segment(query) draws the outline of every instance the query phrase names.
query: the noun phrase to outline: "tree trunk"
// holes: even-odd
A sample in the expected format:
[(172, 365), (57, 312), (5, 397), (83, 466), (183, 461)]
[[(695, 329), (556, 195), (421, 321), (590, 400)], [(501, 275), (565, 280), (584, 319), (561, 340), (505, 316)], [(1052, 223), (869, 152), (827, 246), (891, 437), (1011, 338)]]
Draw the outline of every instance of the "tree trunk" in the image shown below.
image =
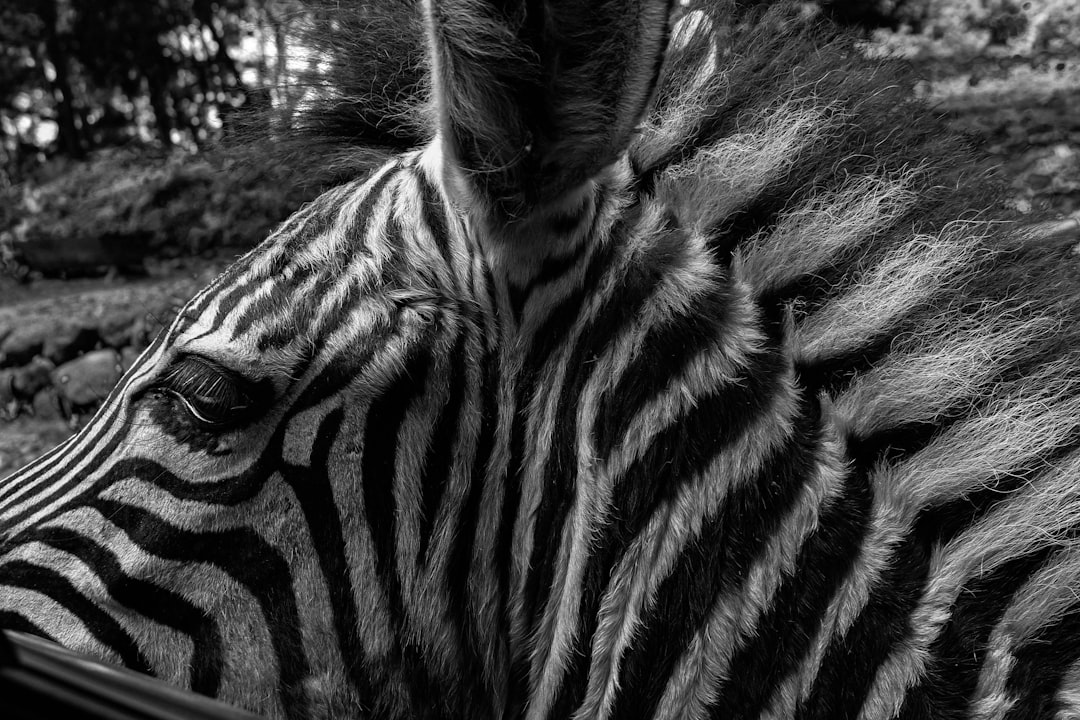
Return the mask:
[(215, 21), (214, 10), (210, 0), (193, 0), (193, 14), (200, 23), (209, 30), (215, 48), (212, 53), (210, 67), (219, 88), (228, 96), (232, 95), (236, 100), (235, 104), (231, 101), (219, 102), (217, 107), (222, 126), (222, 133), (227, 136), (232, 132), (233, 112), (237, 107), (247, 104), (249, 99), (247, 90), (242, 81), (240, 71), (236, 64), (227, 51), (225, 40), (218, 31)]
[(149, 98), (155, 117), (155, 122), (159, 138), (164, 148), (172, 147), (171, 131), (173, 126), (172, 118), (169, 109), (167, 83), (167, 79), (162, 77), (163, 73), (160, 67), (153, 67), (146, 74)]
[(45, 29), (45, 55), (55, 70), (55, 78), (51, 80), (46, 76), (46, 80), (52, 87), (57, 109), (58, 134), (61, 150), (65, 155), (75, 158), (83, 158), (85, 151), (80, 131), (75, 119), (74, 99), (70, 80), (68, 55), (66, 45), (57, 28), (58, 13), (57, 8), (58, 0), (39, 0), (38, 11)]
[(288, 22), (287, 17), (282, 19), (274, 17), (268, 10), (267, 14), (270, 18), (274, 30), (275, 48), (275, 76), (272, 85), (283, 97), (284, 102), (282, 112), (287, 121), (291, 121), (294, 109), (295, 99), (288, 82), (287, 69), (287, 57), (286, 53)]
[(216, 28), (213, 8), (209, 0), (196, 0), (193, 4), (193, 12), (197, 20), (208, 29), (215, 46), (213, 53), (213, 70), (224, 88), (233, 88), (243, 94), (245, 89), (242, 83), (239, 69), (227, 51), (226, 44)]

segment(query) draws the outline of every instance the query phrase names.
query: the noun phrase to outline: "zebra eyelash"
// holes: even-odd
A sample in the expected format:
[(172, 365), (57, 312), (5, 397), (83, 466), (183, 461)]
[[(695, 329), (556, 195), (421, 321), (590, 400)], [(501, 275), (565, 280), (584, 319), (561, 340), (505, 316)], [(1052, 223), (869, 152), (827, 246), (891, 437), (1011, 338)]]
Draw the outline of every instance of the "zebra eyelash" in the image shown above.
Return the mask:
[(253, 382), (209, 359), (194, 355), (184, 355), (177, 359), (166, 371), (151, 390), (166, 396), (181, 407), (194, 426), (201, 430), (218, 432), (236, 427), (255, 413), (263, 405)]

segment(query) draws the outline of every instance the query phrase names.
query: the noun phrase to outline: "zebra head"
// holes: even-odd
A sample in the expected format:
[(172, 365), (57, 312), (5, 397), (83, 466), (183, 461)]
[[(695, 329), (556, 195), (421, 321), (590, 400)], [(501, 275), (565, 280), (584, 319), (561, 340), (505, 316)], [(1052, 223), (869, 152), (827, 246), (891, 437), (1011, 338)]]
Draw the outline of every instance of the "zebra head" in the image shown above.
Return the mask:
[[(368, 177), (342, 184), (302, 209), (187, 304), (125, 376), (93, 419), (76, 436), (5, 480), (0, 489), (0, 626), (26, 630), (272, 716), (501, 716), (510, 701), (510, 666), (526, 656), (524, 607), (510, 607), (524, 580), (511, 562), (511, 544), (524, 542), (515, 519), (522, 490), (515, 477), (540, 427), (521, 424), (516, 383), (524, 358), (554, 352), (603, 243), (628, 201), (627, 147), (652, 95), (668, 34), (669, 1), (483, 4), (451, 0), (425, 9), (437, 120), (429, 146), (394, 158)], [(555, 318), (560, 325), (539, 348), (529, 337)]]

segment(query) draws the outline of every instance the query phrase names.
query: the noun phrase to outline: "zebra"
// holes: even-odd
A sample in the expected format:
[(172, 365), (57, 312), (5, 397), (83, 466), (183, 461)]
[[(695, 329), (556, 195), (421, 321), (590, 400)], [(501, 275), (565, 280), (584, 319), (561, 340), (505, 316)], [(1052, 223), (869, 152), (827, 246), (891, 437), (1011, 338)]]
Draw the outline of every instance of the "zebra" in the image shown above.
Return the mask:
[(422, 9), (429, 139), (327, 189), (192, 299), (132, 367), (84, 430), (0, 484), (0, 627), (30, 632), (275, 718), (1068, 718), (1080, 714), (1080, 373), (1075, 260), (1063, 243), (1039, 242), (1018, 229), (967, 151), (882, 63), (865, 59), (852, 40), (784, 5), (739, 15), (723, 0), (707, 0), (675, 16), (670, 0), (427, 1)]

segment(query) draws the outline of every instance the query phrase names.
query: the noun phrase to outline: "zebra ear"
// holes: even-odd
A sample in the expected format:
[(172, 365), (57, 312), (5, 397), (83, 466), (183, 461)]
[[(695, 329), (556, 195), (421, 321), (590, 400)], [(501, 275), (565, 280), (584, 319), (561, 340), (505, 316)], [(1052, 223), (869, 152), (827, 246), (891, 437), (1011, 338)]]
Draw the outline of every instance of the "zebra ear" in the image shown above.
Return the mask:
[(432, 64), (433, 84), (445, 170), (452, 174), (452, 185), (470, 201), (480, 201), (496, 219), (507, 222), (523, 218), (546, 206), (570, 198), (625, 150), (650, 101), (667, 44), (672, 0), (426, 0), (426, 18)]

